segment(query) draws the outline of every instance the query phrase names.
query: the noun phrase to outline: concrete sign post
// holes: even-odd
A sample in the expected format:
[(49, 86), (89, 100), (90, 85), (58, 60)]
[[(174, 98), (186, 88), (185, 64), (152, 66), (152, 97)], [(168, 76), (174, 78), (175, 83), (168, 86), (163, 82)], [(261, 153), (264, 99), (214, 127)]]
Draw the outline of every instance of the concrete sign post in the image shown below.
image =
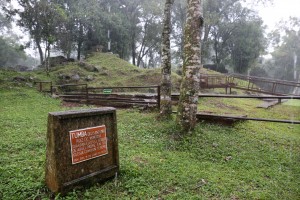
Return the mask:
[(118, 144), (117, 133), (116, 110), (113, 108), (102, 108), (98, 109), (93, 109), (77, 111), (73, 111), (49, 113), (48, 120), (46, 163), (46, 183), (50, 190), (55, 193), (60, 193), (64, 194), (77, 186), (88, 185), (113, 177), (119, 170)]

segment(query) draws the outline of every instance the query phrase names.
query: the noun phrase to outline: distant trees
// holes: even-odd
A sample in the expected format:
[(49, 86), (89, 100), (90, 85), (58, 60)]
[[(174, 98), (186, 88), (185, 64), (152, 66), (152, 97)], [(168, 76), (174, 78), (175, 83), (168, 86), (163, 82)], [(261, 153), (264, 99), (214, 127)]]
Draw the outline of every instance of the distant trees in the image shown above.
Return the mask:
[[(22, 27), (29, 32), (37, 47), (39, 54), (41, 63), (48, 57), (50, 57), (50, 48), (57, 40), (61, 27), (64, 23), (65, 17), (64, 10), (61, 9), (58, 4), (44, 0), (39, 1), (33, 0), (18, 0), (19, 5), (22, 6), (22, 9), (16, 9), (12, 12), (15, 14), (18, 14), (20, 18), (18, 20), (18, 25)], [(42, 50), (43, 43), (45, 47), (45, 51)], [(46, 70), (49, 71), (48, 67)]]
[(263, 53), (266, 47), (266, 41), (264, 37), (263, 25), (263, 21), (260, 19), (255, 17), (250, 20), (243, 21), (232, 33), (232, 37), (229, 43), (229, 51), (231, 55), (231, 63), (230, 63), (233, 67), (234, 72), (241, 73), (246, 73), (254, 65), (257, 60)]
[(5, 10), (7, 5), (6, 1), (0, 1), (0, 8), (2, 8), (0, 11), (0, 68), (7, 67), (13, 67), (18, 64), (19, 64), (20, 60), (22, 60), (26, 58), (26, 56), (24, 50), (24, 46), (21, 45), (16, 42), (19, 39), (14, 35), (12, 35), (8, 36), (8, 33), (11, 27), (11, 22), (9, 18), (8, 19), (4, 11)]
[(161, 51), (160, 52), (161, 38), (162, 27), (163, 11), (163, 3), (159, 0), (147, 1), (149, 0), (121, 0), (121, 5), (120, 5), (122, 13), (125, 15), (128, 27), (126, 27), (129, 35), (130, 56), (133, 64), (140, 67), (150, 67), (157, 66)]
[[(25, 0), (16, 0), (21, 8), (9, 13), (19, 14), (19, 25), (29, 32), (38, 50), (42, 62), (50, 43), (51, 48), (62, 52), (68, 59), (75, 50), (77, 59), (79, 59), (93, 50), (95, 46), (101, 46), (104, 51), (108, 50), (108, 40), (110, 40), (111, 51), (117, 54), (123, 59), (131, 60), (134, 65), (146, 68), (161, 66), (160, 57), (162, 53), (160, 46), (162, 39), (161, 34), (163, 27), (163, 2), (156, 0), (150, 1), (144, 0)], [(202, 59), (203, 63), (213, 63), (220, 68), (230, 66), (235, 72), (246, 73), (263, 51), (265, 47), (264, 30), (261, 19), (251, 10), (244, 7), (241, 0), (202, 0), (204, 17)], [(171, 35), (173, 60), (176, 65), (181, 66), (183, 61), (183, 47), (184, 39), (183, 35), (185, 23), (186, 0), (175, 0), (173, 9), (171, 14), (173, 31)], [(43, 15), (55, 14), (46, 20)], [(256, 0), (264, 2), (269, 0)]]
[(20, 45), (15, 43), (14, 40), (16, 39), (0, 36), (0, 68), (7, 67), (13, 67), (19, 63), (20, 59), (25, 59), (26, 57), (23, 46)]
[[(226, 66), (230, 67), (233, 71), (240, 73), (246, 73), (266, 47), (266, 43), (264, 35), (264, 28), (262, 25), (262, 19), (258, 17), (257, 13), (241, 5), (242, 0), (203, 0), (204, 25), (202, 41), (203, 45), (202, 52), (202, 59), (203, 63), (214, 63), (220, 71)], [(173, 35), (173, 39), (175, 46), (177, 59), (181, 57), (182, 59), (183, 40), (182, 39), (185, 15), (184, 14), (186, 9), (185, 2), (181, 0), (176, 0), (174, 8), (174, 20), (173, 25), (175, 30)], [(256, 2), (266, 2), (269, 0), (259, 0)], [(174, 62), (180, 63), (180, 61), (178, 60)], [(247, 58), (243, 58), (246, 54)]]
[(287, 80), (292, 81), (300, 81), (300, 44), (300, 18), (291, 18), (287, 21), (283, 21), (278, 27), (278, 29), (274, 30), (269, 36), (275, 47), (272, 53), (272, 59), (264, 67), (270, 72), (272, 77), (279, 79)]
[(262, 25), (262, 19), (258, 17), (256, 13), (249, 9), (242, 6), (241, 2), (237, 0), (214, 0), (210, 1), (205, 1), (204, 8), (205, 24), (203, 41), (204, 45), (203, 55), (206, 62), (213, 61), (217, 66), (221, 68), (226, 65), (232, 66), (233, 71), (240, 73), (245, 73), (259, 56), (263, 52), (265, 48), (264, 29)]
[[(161, 0), (145, 1), (147, 0), (64, 0), (17, 0), (21, 8), (19, 9), (11, 10), (10, 14), (20, 15), (18, 24), (29, 32), (39, 52), (41, 63), (45, 58), (44, 47), (46, 51), (48, 46), (51, 42), (51, 46), (64, 53), (66, 57), (70, 57), (73, 51), (77, 50), (77, 59), (93, 50), (95, 46), (101, 46), (104, 51), (108, 51), (108, 40), (110, 40), (111, 51), (117, 54), (124, 59), (131, 59), (134, 64), (140, 67), (153, 67), (159, 65), (160, 49), (163, 12)], [(47, 26), (52, 25), (51, 32), (51, 37), (48, 35), (46, 40), (41, 36), (50, 31)], [(57, 13), (53, 17), (47, 18), (49, 21), (45, 21), (44, 15), (48, 15), (52, 13)], [(47, 40), (52, 37), (52, 40)], [(49, 25), (50, 19), (52, 20)]]
[(11, 24), (9, 19), (5, 16), (4, 10), (5, 10), (7, 5), (6, 1), (0, 1), (0, 35), (2, 31), (3, 32), (4, 29), (5, 31), (5, 28), (10, 28)]

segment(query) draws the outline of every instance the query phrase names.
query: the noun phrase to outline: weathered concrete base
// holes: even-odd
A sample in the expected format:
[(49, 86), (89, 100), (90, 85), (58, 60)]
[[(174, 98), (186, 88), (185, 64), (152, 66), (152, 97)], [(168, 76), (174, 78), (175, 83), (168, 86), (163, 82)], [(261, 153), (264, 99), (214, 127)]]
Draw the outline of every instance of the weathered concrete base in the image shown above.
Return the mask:
[[(101, 108), (99, 109), (93, 109), (77, 111), (73, 111), (49, 113), (48, 120), (47, 146), (46, 159), (46, 172), (45, 176), (46, 180), (46, 184), (53, 193), (59, 193), (64, 194), (71, 190), (77, 186), (84, 186), (108, 179), (114, 176), (119, 170), (118, 141), (117, 134), (116, 111), (114, 108)], [(70, 137), (69, 131), (83, 129), (91, 127), (103, 126), (104, 124), (106, 128), (107, 148), (108, 154), (88, 160), (76, 164), (72, 164), (72, 155)]]

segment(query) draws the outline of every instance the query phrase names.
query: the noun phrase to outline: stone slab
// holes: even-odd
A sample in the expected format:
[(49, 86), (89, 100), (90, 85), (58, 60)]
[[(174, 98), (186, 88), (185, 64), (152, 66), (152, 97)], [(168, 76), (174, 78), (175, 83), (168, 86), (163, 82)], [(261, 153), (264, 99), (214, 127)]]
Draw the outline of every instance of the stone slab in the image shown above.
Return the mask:
[[(108, 107), (107, 108), (91, 109), (76, 111), (57, 112), (49, 113), (48, 118), (47, 144), (46, 157), (46, 172), (45, 174), (46, 184), (53, 193), (59, 193), (64, 194), (71, 190), (75, 187), (88, 185), (106, 180), (109, 178), (114, 177), (119, 170), (119, 160), (118, 145), (117, 130), (116, 109)], [(79, 155), (86, 156), (81, 158), (80, 162), (74, 162), (73, 159)], [(105, 138), (103, 135), (105, 130)], [(92, 152), (94, 148), (96, 152)], [(81, 147), (77, 145), (82, 145), (82, 149)]]

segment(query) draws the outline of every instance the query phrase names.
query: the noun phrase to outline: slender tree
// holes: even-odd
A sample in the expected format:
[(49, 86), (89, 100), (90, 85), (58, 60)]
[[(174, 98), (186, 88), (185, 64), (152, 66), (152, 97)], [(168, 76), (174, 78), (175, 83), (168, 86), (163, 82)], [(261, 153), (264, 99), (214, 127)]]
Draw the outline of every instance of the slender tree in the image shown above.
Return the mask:
[(166, 0), (164, 12), (164, 24), (162, 36), (162, 72), (161, 93), (161, 108), (160, 113), (161, 117), (166, 118), (171, 118), (172, 111), (171, 92), (171, 54), (170, 45), (171, 23), (171, 9), (172, 5), (174, 2), (174, 0)]
[(201, 46), (200, 42), (201, 38), (201, 30), (203, 26), (203, 20), (201, 10), (201, 0), (188, 0), (186, 24), (185, 27), (184, 50), (183, 77), (180, 90), (180, 98), (178, 108), (178, 113), (176, 121), (180, 128), (182, 134), (187, 134), (194, 130), (196, 123), (197, 119), (196, 119), (198, 100), (198, 96), (200, 80), (201, 54)]

